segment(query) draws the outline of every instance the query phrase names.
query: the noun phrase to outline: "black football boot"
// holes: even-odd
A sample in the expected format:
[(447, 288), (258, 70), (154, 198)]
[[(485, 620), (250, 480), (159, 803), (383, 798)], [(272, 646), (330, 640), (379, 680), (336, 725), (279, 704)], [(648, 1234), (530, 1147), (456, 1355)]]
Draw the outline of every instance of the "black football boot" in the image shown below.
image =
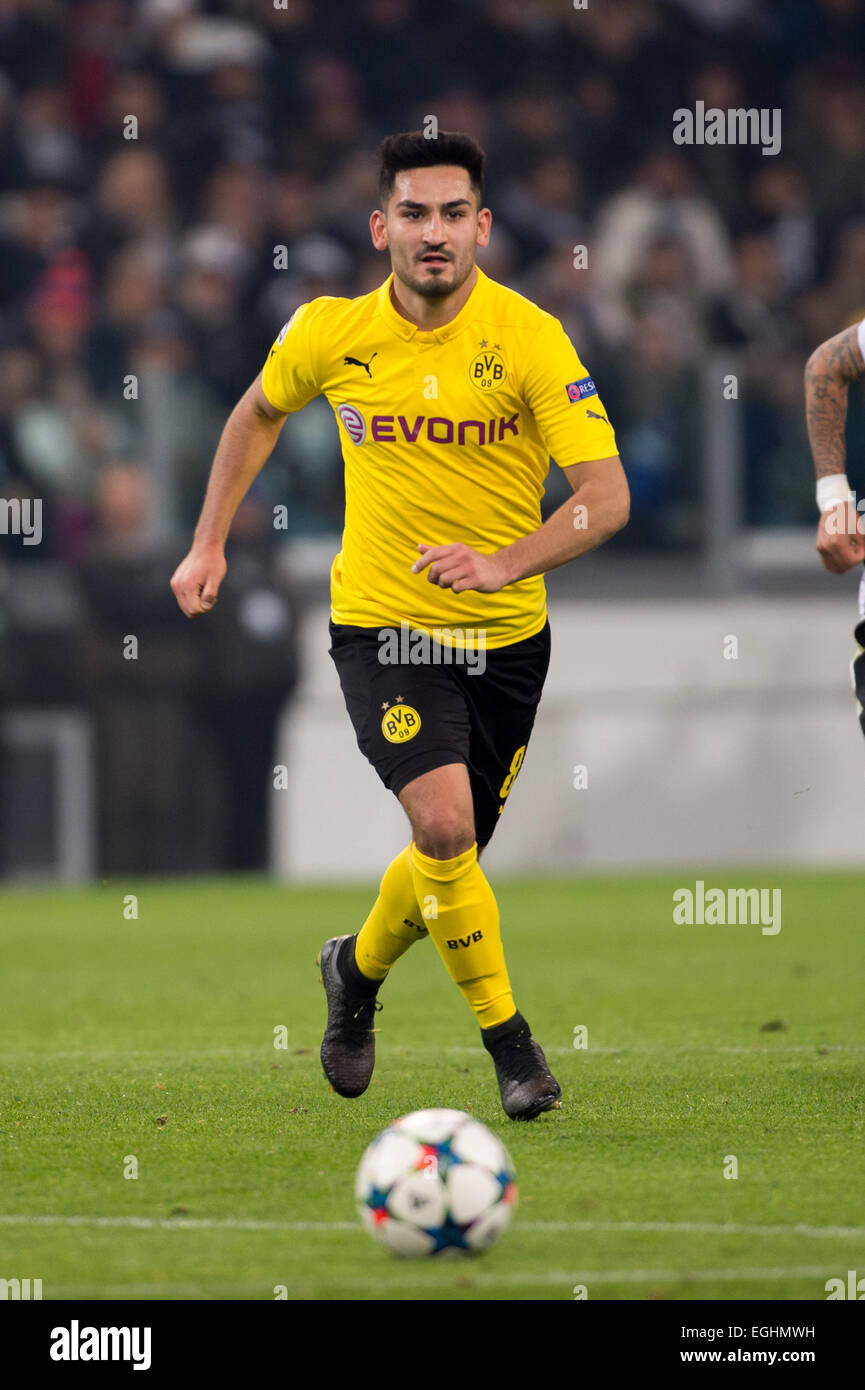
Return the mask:
[(375, 999), (381, 981), (366, 981), (358, 970), (354, 960), (355, 935), (345, 935), (327, 940), (316, 959), (328, 1003), (328, 1018), (320, 1053), (324, 1073), (334, 1090), (343, 1097), (356, 1098), (367, 1089), (372, 1076), (375, 1060), (374, 1017), (383, 1006)]
[(531, 1120), (548, 1110), (561, 1108), (561, 1088), (549, 1070), (542, 1048), (532, 1037), (529, 1026), (518, 1011), (512, 1018), (499, 1025), (481, 1031), (484, 1046), (493, 1058), (503, 1107), (509, 1118), (517, 1120)]

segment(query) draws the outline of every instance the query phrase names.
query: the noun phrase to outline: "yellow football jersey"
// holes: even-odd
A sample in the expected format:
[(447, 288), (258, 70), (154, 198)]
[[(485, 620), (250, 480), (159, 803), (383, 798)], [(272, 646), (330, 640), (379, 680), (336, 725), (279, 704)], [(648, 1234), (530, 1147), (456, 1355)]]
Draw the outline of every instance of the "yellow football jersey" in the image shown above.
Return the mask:
[(439, 545), (462, 541), (483, 554), (494, 552), (537, 529), (550, 454), (560, 467), (617, 455), (615, 437), (593, 383), (559, 321), (517, 293), (489, 279), (481, 270), (466, 304), (451, 322), (433, 331), (421, 331), (398, 312), (391, 298), (392, 275), (377, 291), (352, 300), (324, 296), (301, 306), (281, 331), (262, 370), (262, 386), (267, 399), (281, 412), (294, 412), (322, 393), (336, 413), (345, 467), (346, 510), (342, 546), (330, 572), (333, 622), (364, 627), (400, 627), (482, 631), (490, 649), (535, 635), (547, 619), (543, 576), (523, 579), (495, 593), (454, 592), (430, 583), (425, 572), (412, 574), (420, 543)]

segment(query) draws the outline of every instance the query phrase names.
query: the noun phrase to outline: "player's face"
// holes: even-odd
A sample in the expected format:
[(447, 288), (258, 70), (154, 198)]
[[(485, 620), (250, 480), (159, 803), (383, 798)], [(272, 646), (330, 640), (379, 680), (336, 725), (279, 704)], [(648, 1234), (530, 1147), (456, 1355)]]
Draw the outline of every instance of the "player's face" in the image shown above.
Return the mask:
[(485, 246), (489, 239), (491, 215), (487, 209), (479, 209), (477, 195), (471, 186), (467, 170), (457, 166), (435, 166), (404, 171), (397, 174), (394, 189), (384, 212), (373, 214), (372, 227), (374, 244), (380, 249), (389, 249), (394, 275), (412, 290), (426, 298), (444, 298), (460, 288), (474, 269), (477, 246)]

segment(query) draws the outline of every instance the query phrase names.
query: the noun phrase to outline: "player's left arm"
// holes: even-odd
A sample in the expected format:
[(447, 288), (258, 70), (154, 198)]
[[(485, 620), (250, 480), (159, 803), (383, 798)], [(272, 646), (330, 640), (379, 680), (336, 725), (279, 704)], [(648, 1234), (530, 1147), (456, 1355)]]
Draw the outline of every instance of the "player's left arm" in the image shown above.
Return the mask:
[(517, 581), (552, 570), (598, 547), (626, 525), (629, 515), (630, 500), (627, 480), (618, 454), (608, 458), (574, 464), (563, 469), (574, 491), (574, 497), (562, 504), (540, 528), (491, 554), (483, 554), (462, 543), (441, 546), (417, 545), (422, 557), (411, 567), (416, 574), (426, 569), (429, 581), (457, 592), (471, 590), (494, 592)]

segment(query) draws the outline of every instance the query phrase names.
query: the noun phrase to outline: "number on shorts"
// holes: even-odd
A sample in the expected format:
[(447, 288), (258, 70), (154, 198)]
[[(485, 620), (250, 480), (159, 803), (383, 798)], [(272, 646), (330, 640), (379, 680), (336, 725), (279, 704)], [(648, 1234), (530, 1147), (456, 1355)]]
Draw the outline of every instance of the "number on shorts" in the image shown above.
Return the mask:
[(511, 761), (509, 772), (502, 785), (499, 794), (500, 798), (506, 798), (519, 771), (526, 751), (526, 745), (522, 745), (515, 753)]

